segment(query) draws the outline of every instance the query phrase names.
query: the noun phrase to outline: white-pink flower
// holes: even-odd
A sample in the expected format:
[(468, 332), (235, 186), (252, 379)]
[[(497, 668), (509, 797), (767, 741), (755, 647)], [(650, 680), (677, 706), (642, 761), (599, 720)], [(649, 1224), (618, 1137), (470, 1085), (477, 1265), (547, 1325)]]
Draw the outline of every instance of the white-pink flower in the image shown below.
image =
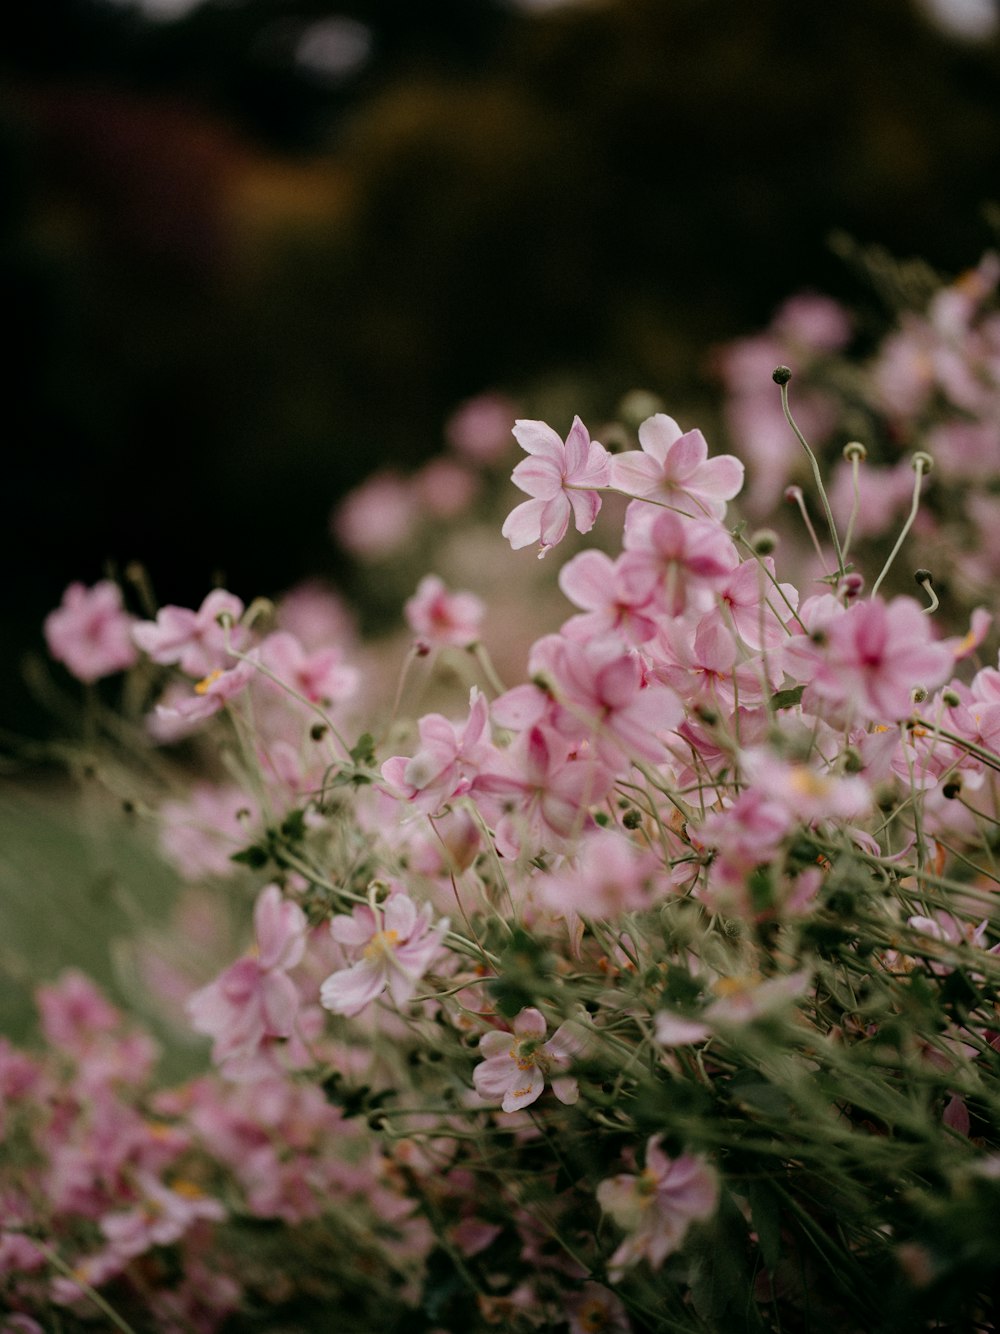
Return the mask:
[(397, 1007), (407, 1004), (412, 998), (421, 979), (441, 952), (443, 938), (451, 924), (446, 917), (432, 923), (433, 909), (429, 903), (418, 909), (408, 894), (397, 892), (382, 905), (354, 907), (351, 915), (336, 916), (331, 923), (331, 933), (337, 941), (351, 949), (360, 951), (361, 957), (350, 967), (336, 971), (323, 982), (320, 993), (321, 1005), (335, 1013), (354, 1017), (386, 990)]
[(540, 421), (518, 419), (513, 429), (516, 439), (529, 456), (516, 465), (511, 480), (532, 498), (516, 507), (506, 519), (501, 531), (515, 550), (538, 541), (541, 555), (563, 539), (572, 515), (577, 532), (586, 533), (592, 528), (601, 506), (601, 498), (596, 488), (608, 487), (610, 458), (603, 446), (592, 440), (580, 417), (575, 417), (565, 444), (550, 426)]
[(73, 583), (66, 589), (59, 607), (48, 615), (44, 622), (44, 633), (50, 654), (80, 680), (89, 683), (131, 667), (138, 658), (131, 637), (133, 618), (124, 611), (119, 587), (107, 579), (88, 588), (81, 583)]
[(682, 433), (676, 421), (665, 414), (657, 414), (642, 423), (638, 433), (641, 451), (628, 451), (610, 460), (611, 485), (631, 495), (664, 500), (676, 508), (693, 515), (705, 515), (719, 519), (725, 515), (726, 505), (741, 489), (744, 477), (744, 465), (732, 455), (721, 455), (709, 460), (707, 443), (699, 429)]
[(628, 1234), (609, 1261), (609, 1276), (617, 1282), (627, 1267), (646, 1257), (653, 1269), (659, 1267), (667, 1256), (680, 1247), (691, 1223), (711, 1218), (717, 1207), (719, 1188), (717, 1173), (704, 1159), (687, 1153), (673, 1160), (662, 1151), (659, 1137), (652, 1137), (647, 1145), (645, 1170), (638, 1174), (622, 1174), (601, 1182), (597, 1189), (598, 1202)]
[(570, 1076), (554, 1072), (565, 1071), (584, 1046), (584, 1035), (580, 1024), (572, 1020), (563, 1023), (548, 1041), (544, 1041), (547, 1028), (546, 1020), (537, 1009), (531, 1007), (522, 1010), (514, 1020), (512, 1033), (494, 1030), (482, 1035), (479, 1046), (484, 1059), (472, 1073), (476, 1092), (488, 1103), (500, 1102), (503, 1112), (517, 1111), (533, 1103), (541, 1094), (548, 1076), (554, 1095), (564, 1104), (571, 1105), (577, 1101), (579, 1094), (577, 1081)]
[(428, 575), (421, 580), (414, 595), (406, 602), (404, 609), (407, 624), (422, 641), (432, 647), (469, 647), (479, 639), (486, 608), (480, 598), (469, 592), (450, 592), (438, 576)]

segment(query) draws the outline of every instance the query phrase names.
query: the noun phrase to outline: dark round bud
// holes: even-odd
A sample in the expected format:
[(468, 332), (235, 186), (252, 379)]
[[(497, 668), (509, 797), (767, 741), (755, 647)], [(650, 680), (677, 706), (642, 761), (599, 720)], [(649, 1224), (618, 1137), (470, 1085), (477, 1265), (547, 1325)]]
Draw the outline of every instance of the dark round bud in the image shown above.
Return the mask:
[(385, 1128), (387, 1119), (384, 1112), (376, 1111), (370, 1114), (367, 1118), (367, 1122), (369, 1129), (375, 1132), (380, 1132)]
[(613, 1082), (609, 1081), (606, 1081), (601, 1084), (601, 1091), (607, 1095), (611, 1095), (615, 1090), (615, 1086)]
[(920, 586), (926, 585), (933, 585), (933, 576), (931, 572), (924, 568), (919, 568), (914, 573), (915, 582)]
[(762, 529), (751, 536), (750, 543), (755, 553), (762, 556), (771, 555), (778, 545), (778, 535), (771, 529)]
[(792, 371), (787, 365), (780, 365), (773, 370), (772, 378), (775, 383), (779, 385), (786, 385), (792, 377)]
[(955, 800), (960, 794), (962, 789), (961, 782), (956, 779), (953, 779), (942, 786), (942, 795), (949, 800)]
[(947, 689), (942, 692), (942, 701), (947, 707), (954, 708), (958, 707), (961, 703), (961, 697), (954, 689)]
[(625, 828), (631, 830), (635, 830), (641, 826), (643, 817), (641, 813), (632, 807), (623, 814), (622, 823)]
[(315, 742), (321, 741), (327, 733), (327, 727), (324, 723), (317, 722), (312, 725), (310, 729), (310, 737)]

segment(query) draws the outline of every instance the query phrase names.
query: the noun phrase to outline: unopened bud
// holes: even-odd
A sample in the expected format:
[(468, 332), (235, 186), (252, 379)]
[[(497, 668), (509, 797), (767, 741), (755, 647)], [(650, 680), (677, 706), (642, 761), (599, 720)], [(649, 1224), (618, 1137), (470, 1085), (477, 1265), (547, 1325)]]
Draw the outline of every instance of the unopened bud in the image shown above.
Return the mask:
[(946, 689), (941, 696), (943, 703), (950, 708), (955, 708), (960, 706), (961, 702), (961, 697), (954, 689)]
[(792, 377), (792, 371), (787, 365), (778, 365), (772, 373), (772, 378), (774, 382), (780, 386), (788, 383)]
[(921, 685), (913, 687), (911, 694), (911, 698), (914, 703), (918, 704), (923, 702), (927, 699), (929, 691)]
[(914, 573), (915, 582), (920, 586), (927, 585), (932, 586), (934, 581), (932, 573), (928, 570), (924, 568), (919, 568)]
[(859, 572), (851, 571), (844, 576), (839, 583), (838, 592), (845, 602), (855, 600), (864, 590), (864, 578)]
[(803, 493), (801, 487), (794, 485), (786, 488), (784, 494), (784, 498), (787, 503), (792, 503), (797, 504), (801, 502), (803, 498)]
[(778, 535), (771, 529), (765, 528), (757, 531), (750, 539), (750, 543), (753, 550), (757, 555), (766, 556), (774, 552), (778, 544)]
[(857, 461), (862, 462), (866, 460), (867, 456), (867, 451), (865, 446), (859, 441), (850, 441), (843, 447), (843, 456), (846, 461), (851, 462)]
[(945, 799), (952, 800), (956, 799), (960, 794), (962, 789), (961, 782), (957, 779), (953, 779), (942, 785), (942, 794)]
[(911, 465), (915, 471), (924, 474), (929, 473), (933, 467), (934, 462), (932, 456), (924, 451), (918, 451), (914, 453), (911, 461)]

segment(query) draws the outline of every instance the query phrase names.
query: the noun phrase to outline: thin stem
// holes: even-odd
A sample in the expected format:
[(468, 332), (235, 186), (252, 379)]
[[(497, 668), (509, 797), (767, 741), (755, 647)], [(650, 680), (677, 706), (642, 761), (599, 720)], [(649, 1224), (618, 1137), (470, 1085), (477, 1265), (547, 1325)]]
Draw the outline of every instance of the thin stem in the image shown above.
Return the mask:
[(797, 425), (791, 412), (788, 400), (788, 387), (786, 383), (780, 385), (782, 408), (786, 420), (809, 458), (815, 482), (822, 501), (837, 559), (838, 572), (841, 577), (846, 573), (843, 553), (826, 490), (822, 478), (817, 458)]
[(910, 511), (893, 547), (872, 589), (871, 596), (874, 597), (892, 565), (915, 520), (919, 507), (921, 486), (923, 478), (930, 465), (929, 456), (919, 453), (914, 456), (913, 464), (916, 475)]

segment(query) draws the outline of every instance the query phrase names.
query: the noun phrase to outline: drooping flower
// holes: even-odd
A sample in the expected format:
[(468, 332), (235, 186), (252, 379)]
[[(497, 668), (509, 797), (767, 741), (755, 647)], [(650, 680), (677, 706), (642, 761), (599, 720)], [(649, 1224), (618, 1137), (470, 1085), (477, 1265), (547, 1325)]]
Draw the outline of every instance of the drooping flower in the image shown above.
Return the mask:
[(662, 1151), (659, 1136), (648, 1141), (645, 1168), (640, 1174), (622, 1174), (601, 1182), (597, 1189), (598, 1202), (628, 1234), (609, 1261), (609, 1276), (617, 1282), (626, 1268), (645, 1257), (656, 1270), (667, 1256), (680, 1247), (691, 1224), (711, 1217), (717, 1207), (719, 1187), (716, 1171), (703, 1159), (687, 1153), (673, 1160)]
[(609, 485), (609, 456), (603, 446), (592, 440), (580, 417), (575, 417), (565, 444), (550, 426), (541, 421), (517, 420), (513, 432), (518, 442), (530, 457), (521, 461), (513, 470), (512, 481), (532, 498), (517, 506), (506, 519), (501, 531), (515, 550), (538, 541), (541, 555), (563, 539), (572, 516), (577, 532), (586, 533), (592, 528), (601, 506), (601, 498), (596, 489)]
[(476, 1091), (486, 1101), (493, 1103), (500, 1101), (503, 1112), (517, 1111), (533, 1103), (541, 1094), (548, 1076), (554, 1095), (564, 1104), (571, 1105), (577, 1101), (579, 1094), (577, 1081), (570, 1076), (551, 1072), (566, 1070), (583, 1045), (583, 1030), (578, 1022), (570, 1020), (562, 1024), (548, 1041), (544, 1041), (547, 1028), (546, 1020), (536, 1008), (525, 1008), (514, 1020), (512, 1033), (494, 1030), (483, 1035), (478, 1046), (485, 1059), (472, 1073)]
[(387, 989), (395, 1006), (403, 1006), (411, 1000), (421, 979), (440, 953), (442, 940), (451, 925), (446, 917), (432, 923), (433, 909), (429, 903), (419, 909), (408, 895), (397, 891), (381, 906), (356, 906), (350, 915), (336, 916), (331, 923), (331, 933), (341, 944), (360, 951), (362, 957), (347, 968), (336, 971), (323, 982), (320, 992), (321, 1005), (335, 1013), (354, 1017)]
[(81, 583), (73, 583), (65, 591), (60, 606), (45, 618), (44, 633), (50, 654), (80, 680), (88, 683), (129, 668), (136, 662), (138, 656), (131, 637), (134, 619), (124, 611), (119, 587), (108, 579), (87, 588)]

